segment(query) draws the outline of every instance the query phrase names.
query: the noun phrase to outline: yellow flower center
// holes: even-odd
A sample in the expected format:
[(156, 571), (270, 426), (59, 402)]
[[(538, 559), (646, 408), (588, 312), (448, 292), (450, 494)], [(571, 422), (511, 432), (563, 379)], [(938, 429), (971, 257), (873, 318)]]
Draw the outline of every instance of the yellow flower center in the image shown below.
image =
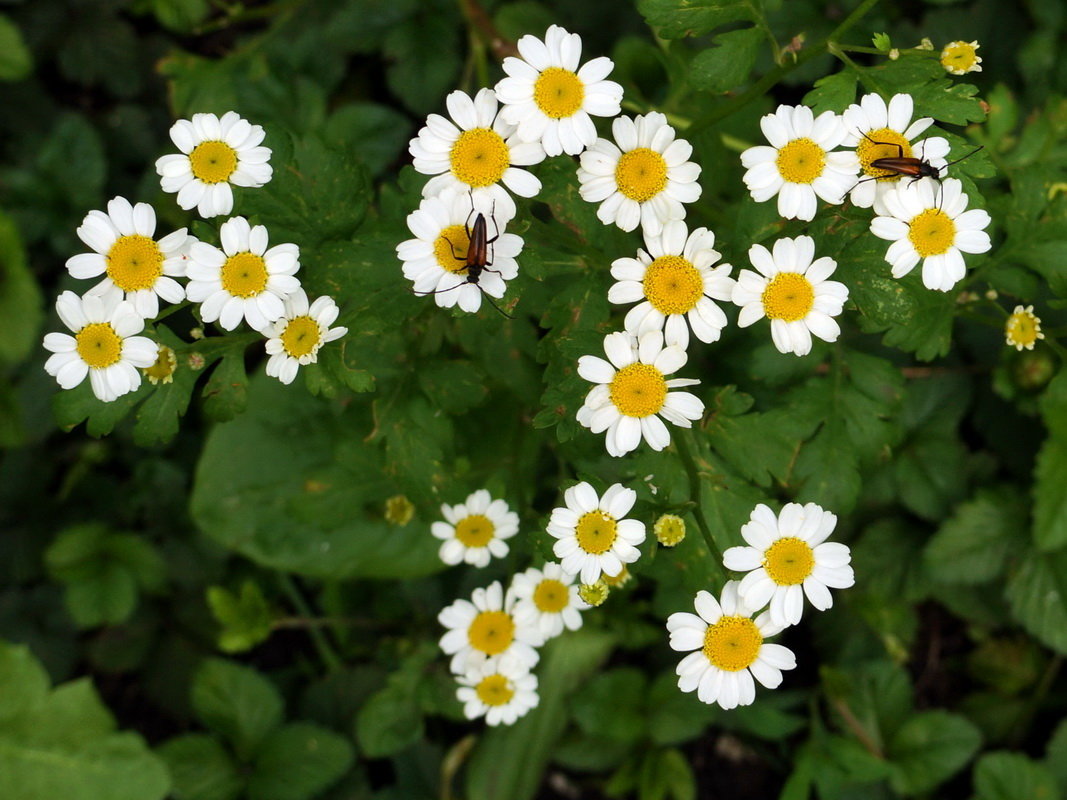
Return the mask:
[(739, 616), (724, 616), (716, 623), (708, 627), (704, 636), (703, 653), (710, 663), (723, 671), (736, 672), (748, 667), (756, 660), (764, 639), (752, 619)]
[(913, 152), (909, 142), (901, 133), (889, 128), (868, 131), (867, 136), (862, 138), (855, 149), (864, 173), (881, 181), (891, 182), (899, 180), (901, 174), (889, 172), (883, 169), (870, 167), (872, 162), (884, 158), (895, 158), (899, 157), (912, 158)]
[(622, 368), (616, 374), (609, 387), (611, 401), (623, 416), (644, 417), (657, 413), (663, 406), (667, 394), (666, 379), (653, 365), (635, 363)]
[(1005, 329), (1007, 343), (1015, 347), (1019, 350), (1026, 349), (1032, 350), (1038, 339), (1043, 339), (1044, 335), (1041, 331), (1039, 318), (1029, 310), (1025, 310), (1020, 307), (1008, 318)]
[(470, 241), (463, 225), (456, 224), (443, 228), (434, 243), (434, 254), (438, 264), (447, 271), (454, 273), (460, 273), (466, 271), (466, 257)]
[(475, 128), (462, 132), (452, 147), (450, 153), (451, 173), (461, 182), (473, 187), (487, 187), (500, 181), (504, 173), (510, 167), (510, 151), (504, 139), (490, 128)]
[(954, 244), (956, 232), (955, 223), (949, 216), (937, 209), (927, 209), (911, 220), (909, 230), (908, 237), (919, 256), (924, 258), (930, 256), (943, 254)]
[(811, 573), (815, 565), (814, 555), (810, 546), (801, 539), (794, 537), (785, 537), (774, 542), (765, 552), (763, 565), (772, 581), (781, 586), (801, 584)]
[(510, 702), (515, 693), (511, 687), (510, 682), (505, 676), (498, 674), (493, 674), (480, 681), (476, 688), (476, 694), (480, 701), (488, 706), (502, 706)]
[(685, 522), (680, 516), (665, 514), (658, 519), (654, 526), (654, 533), (660, 544), (667, 547), (672, 547), (683, 541), (686, 535), (686, 527)]
[(558, 613), (565, 609), (569, 602), (569, 588), (560, 581), (553, 579), (544, 579), (539, 583), (534, 592), (533, 597), (534, 604), (542, 613)]
[(149, 237), (138, 235), (129, 235), (118, 238), (105, 256), (107, 276), (123, 291), (128, 292), (152, 288), (163, 271), (163, 254), (156, 242)]
[(622, 587), (632, 579), (632, 575), (625, 564), (622, 569), (616, 576), (611, 576), (604, 574), (601, 579), (606, 586), (611, 587)]
[(814, 303), (814, 289), (810, 281), (802, 274), (790, 272), (780, 272), (770, 281), (764, 290), (761, 299), (767, 319), (780, 319), (790, 322), (804, 319), (811, 310)]
[(943, 67), (948, 71), (954, 74), (961, 75), (973, 70), (979, 62), (976, 52), (978, 45), (970, 43), (958, 41), (948, 45), (943, 49), (940, 60)]
[(493, 538), (495, 531), (495, 526), (485, 515), (475, 514), (465, 517), (456, 524), (456, 538), (467, 547), (485, 547)]
[(626, 197), (640, 203), (648, 201), (664, 190), (667, 184), (667, 165), (662, 155), (648, 148), (638, 148), (622, 154), (616, 167), (615, 178), (619, 191)]
[(256, 296), (265, 290), (268, 278), (268, 273), (265, 261), (262, 257), (248, 252), (242, 252), (228, 257), (221, 269), (221, 281), (224, 291), (235, 297), (248, 298)]
[(157, 361), (149, 367), (142, 369), (149, 382), (155, 385), (172, 383), (177, 362), (175, 350), (161, 344), (158, 349)]
[(236, 169), (238, 160), (237, 152), (229, 145), (221, 141), (214, 140), (203, 142), (195, 147), (189, 156), (191, 170), (195, 178), (206, 184), (215, 184), (227, 181)]
[(413, 518), (415, 509), (413, 503), (404, 495), (394, 495), (387, 499), (385, 506), (385, 518), (387, 522), (401, 526), (406, 526)]
[(583, 514), (580, 518), (576, 527), (576, 539), (582, 550), (589, 554), (598, 555), (607, 552), (615, 542), (617, 535), (617, 523), (613, 516), (603, 511), (596, 510)]
[(317, 321), (306, 315), (294, 317), (288, 322), (281, 336), (282, 345), (286, 353), (293, 358), (298, 358), (314, 353), (321, 343), (322, 335)]
[(585, 90), (582, 82), (574, 72), (558, 67), (550, 67), (541, 72), (534, 86), (534, 100), (539, 109), (548, 117), (558, 119), (571, 116), (581, 109), (584, 100)]
[(81, 329), (75, 336), (77, 353), (92, 368), (106, 368), (120, 361), (122, 352), (123, 340), (114, 330), (109, 323), (90, 323)]
[(783, 180), (793, 183), (810, 184), (822, 174), (826, 161), (826, 155), (824, 150), (812, 140), (807, 138), (799, 138), (789, 142), (779, 150), (776, 160), (776, 166)]
[(703, 295), (703, 281), (699, 272), (689, 260), (677, 255), (667, 255), (655, 259), (647, 268), (643, 282), (644, 292), (653, 307), (665, 315), (684, 314), (693, 309)]
[(515, 624), (510, 614), (502, 611), (485, 611), (478, 614), (471, 624), (468, 631), (468, 638), (472, 648), (490, 656), (497, 655), (508, 649), (514, 640)]

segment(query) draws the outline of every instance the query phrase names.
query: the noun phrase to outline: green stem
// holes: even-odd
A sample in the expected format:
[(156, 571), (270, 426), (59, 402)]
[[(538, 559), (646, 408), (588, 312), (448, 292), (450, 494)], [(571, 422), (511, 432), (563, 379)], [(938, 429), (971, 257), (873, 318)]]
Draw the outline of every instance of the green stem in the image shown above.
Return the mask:
[(184, 300), (176, 304), (171, 306), (157, 315), (152, 322), (154, 324), (158, 323), (172, 314), (185, 308), (190, 305), (190, 301)]
[[(329, 672), (338, 672), (342, 667), (342, 661), (318, 626), (308, 626), (306, 629), (314, 647)], [(299, 616), (307, 620), (316, 618), (311, 609), (290, 576), (283, 573), (278, 573), (278, 580), (282, 589), (298, 612)]]
[(714, 540), (709, 526), (704, 516), (700, 503), (700, 478), (697, 468), (687, 441), (688, 432), (680, 430), (673, 440), (688, 477), (690, 486), (690, 498), (693, 505), (693, 514), (714, 562), (721, 568), (722, 562), (722, 555)]

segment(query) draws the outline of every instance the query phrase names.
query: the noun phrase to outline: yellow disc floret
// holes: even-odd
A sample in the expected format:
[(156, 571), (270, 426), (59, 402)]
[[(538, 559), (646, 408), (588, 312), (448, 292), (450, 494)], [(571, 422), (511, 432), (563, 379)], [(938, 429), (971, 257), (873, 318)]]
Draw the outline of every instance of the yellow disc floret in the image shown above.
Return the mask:
[(624, 196), (639, 203), (648, 202), (667, 187), (667, 164), (662, 155), (648, 148), (637, 148), (622, 154), (615, 168), (615, 180), (619, 190)]
[(693, 309), (703, 295), (704, 287), (700, 273), (689, 260), (677, 255), (668, 255), (657, 258), (647, 267), (643, 281), (643, 286), (645, 295), (654, 308), (665, 315), (684, 314)]
[(213, 140), (203, 142), (195, 147), (189, 156), (191, 170), (195, 178), (206, 184), (215, 184), (227, 181), (236, 169), (238, 161), (237, 152), (229, 145), (221, 141)]
[(1013, 346), (1020, 351), (1024, 349), (1033, 350), (1036, 341), (1044, 338), (1039, 317), (1034, 314), (1032, 305), (1025, 307), (1018, 305), (1006, 322), (1005, 329), (1006, 342), (1009, 346)]
[(582, 108), (585, 95), (584, 85), (575, 73), (559, 67), (549, 67), (541, 72), (534, 85), (534, 101), (538, 108), (547, 116), (554, 119), (559, 119), (572, 116)]
[(609, 386), (611, 401), (622, 415), (634, 417), (645, 417), (657, 413), (663, 406), (667, 393), (666, 381), (662, 373), (650, 364), (635, 363), (619, 369)]
[(576, 535), (577, 543), (584, 552), (595, 555), (600, 555), (611, 549), (617, 537), (617, 522), (613, 516), (600, 510), (585, 513), (580, 517), (576, 527)]
[(475, 128), (462, 132), (452, 147), (449, 155), (452, 175), (459, 181), (472, 187), (487, 187), (500, 181), (504, 173), (510, 166), (510, 151), (505, 141), (498, 133), (488, 128)]
[(481, 514), (474, 514), (461, 519), (455, 526), (457, 540), (467, 547), (485, 547), (494, 538), (495, 527), (492, 521), (487, 517)]
[(415, 508), (412, 502), (404, 495), (395, 495), (390, 497), (386, 500), (384, 516), (387, 522), (396, 525), (405, 526), (413, 519)]
[(474, 649), (491, 656), (500, 654), (509, 648), (514, 640), (515, 624), (510, 614), (502, 611), (483, 611), (477, 615), (471, 623), (468, 632), (468, 638), (471, 645)]
[(569, 588), (559, 580), (545, 578), (537, 586), (533, 595), (533, 600), (538, 610), (544, 613), (558, 613), (564, 610), (569, 602)]
[(125, 292), (130, 292), (152, 288), (163, 272), (163, 255), (157, 243), (150, 237), (139, 235), (120, 236), (111, 247), (105, 257), (107, 274), (114, 284)]
[(820, 146), (810, 139), (806, 138), (799, 138), (789, 142), (779, 150), (776, 160), (776, 166), (783, 180), (793, 183), (809, 184), (822, 175), (826, 162), (826, 153)]
[(280, 337), (285, 351), (289, 356), (298, 359), (315, 353), (321, 344), (322, 334), (318, 322), (308, 315), (294, 317), (289, 321)]
[(463, 225), (456, 224), (443, 228), (434, 242), (434, 254), (438, 264), (447, 271), (454, 273), (463, 273), (466, 269), (466, 257), (470, 242), (470, 239)]
[(603, 604), (609, 596), (611, 590), (608, 584), (602, 579), (601, 579), (592, 584), (585, 584), (581, 585), (578, 592), (580, 599), (591, 607), (597, 607)]
[(870, 131), (857, 144), (856, 153), (864, 173), (881, 181), (891, 182), (899, 180), (900, 174), (870, 166), (872, 162), (880, 159), (901, 157), (912, 158), (913, 152), (909, 142), (901, 133), (889, 128), (883, 128)]
[(702, 651), (710, 663), (723, 671), (736, 672), (748, 667), (756, 660), (764, 639), (752, 619), (739, 616), (723, 616), (713, 625), (709, 626), (705, 633)]
[(234, 297), (248, 298), (256, 296), (265, 290), (269, 276), (265, 261), (262, 257), (249, 252), (241, 252), (227, 258), (221, 269), (221, 283), (224, 290)]
[(912, 219), (909, 228), (908, 237), (919, 256), (923, 258), (930, 256), (944, 254), (955, 243), (956, 227), (951, 217), (937, 209), (927, 209)]
[(122, 352), (123, 340), (108, 323), (90, 323), (84, 327), (75, 335), (76, 349), (81, 359), (87, 363), (89, 367), (100, 369), (108, 367), (120, 361)]
[(810, 281), (802, 274), (790, 272), (781, 272), (774, 276), (764, 290), (761, 299), (767, 319), (779, 319), (789, 322), (799, 321), (806, 317), (814, 305), (814, 289)]
[(149, 381), (154, 385), (172, 383), (177, 364), (176, 354), (174, 350), (164, 345), (159, 345), (156, 363), (149, 367), (141, 369)]
[(481, 680), (476, 687), (476, 693), (479, 700), (487, 706), (502, 706), (510, 702), (515, 693), (509, 681), (503, 674), (493, 674)]
[(800, 585), (813, 571), (815, 564), (814, 555), (810, 546), (801, 539), (794, 537), (786, 537), (778, 540), (771, 545), (764, 554), (763, 565), (772, 581), (781, 586)]
[(969, 43), (961, 41), (955, 41), (945, 46), (941, 54), (940, 62), (946, 71), (955, 75), (961, 75), (974, 71), (982, 71), (980, 66), (982, 59), (975, 53), (980, 46), (976, 40)]
[(654, 526), (654, 533), (659, 543), (666, 547), (673, 547), (683, 541), (686, 535), (686, 523), (680, 516), (669, 514), (663, 514), (656, 522)]

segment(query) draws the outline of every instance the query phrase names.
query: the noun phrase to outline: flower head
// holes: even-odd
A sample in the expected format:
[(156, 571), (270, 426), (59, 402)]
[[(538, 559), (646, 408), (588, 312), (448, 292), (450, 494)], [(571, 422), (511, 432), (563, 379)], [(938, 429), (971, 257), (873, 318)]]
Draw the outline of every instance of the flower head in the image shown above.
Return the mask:
[(465, 562), (476, 567), (486, 567), (493, 557), (501, 558), (508, 554), (508, 546), (505, 540), (514, 536), (518, 531), (518, 514), (509, 510), (504, 500), (492, 499), (487, 490), (481, 489), (471, 494), (465, 502), (454, 506), (442, 505), (441, 511), (447, 522), (436, 521), (431, 525), (431, 532), (434, 537), (443, 541), (438, 555), (445, 564), (453, 565)]
[(280, 244), (268, 249), (267, 229), (260, 225), (251, 226), (244, 217), (233, 217), (220, 227), (222, 250), (203, 242), (193, 244), (187, 271), (190, 281), (185, 291), (192, 302), (201, 302), (200, 315), (204, 322), (218, 321), (223, 330), (233, 330), (244, 318), (254, 330), (261, 331), (286, 313), (284, 300), (301, 287), (294, 275), (299, 268), (299, 248), (294, 244)]
[(608, 300), (613, 303), (629, 303), (641, 301), (628, 312), (625, 322), (626, 329), (638, 336), (652, 330), (664, 330), (665, 344), (688, 347), (690, 326), (699, 340), (706, 343), (716, 342), (727, 323), (726, 316), (714, 300), (729, 301), (734, 284), (729, 275), (732, 268), (728, 263), (712, 267), (721, 256), (714, 248), (715, 234), (706, 228), (698, 228), (690, 234), (683, 220), (672, 220), (665, 223), (659, 236), (645, 236), (646, 250), (638, 250), (637, 258), (621, 258), (612, 263), (611, 274), (618, 281), (609, 289)]
[(582, 624), (581, 612), (589, 607), (579, 596), (579, 586), (574, 583), (575, 575), (564, 571), (559, 563), (549, 562), (541, 570), (531, 568), (514, 576), (511, 585), (517, 599), (515, 610), (515, 618), (536, 624), (545, 641), (560, 635), (565, 630), (577, 630)]
[(700, 383), (694, 379), (670, 379), (666, 377), (685, 365), (687, 358), (685, 351), (676, 345), (663, 346), (663, 333), (651, 330), (639, 338), (624, 331), (605, 336), (604, 349), (608, 360), (590, 355), (582, 356), (578, 362), (579, 375), (594, 384), (577, 415), (578, 422), (596, 434), (606, 432), (605, 445), (609, 455), (620, 457), (636, 448), (644, 438), (653, 449), (659, 451), (669, 445), (670, 437), (663, 419), (686, 429), (704, 414), (704, 403), (692, 393), (671, 390)]
[(317, 355), (323, 344), (339, 339), (349, 331), (346, 327), (330, 327), (337, 319), (339, 311), (333, 299), (327, 296), (319, 297), (309, 305), (308, 297), (301, 287), (284, 299), (284, 312), (281, 318), (274, 322), (264, 333), (268, 337), (265, 347), (270, 357), (266, 365), (266, 375), (277, 378), (285, 385), (293, 382), (300, 366), (317, 362)]
[(716, 703), (726, 710), (753, 703), (755, 696), (755, 681), (770, 689), (778, 688), (782, 681), (782, 671), (795, 668), (796, 660), (792, 651), (780, 645), (765, 642), (765, 638), (780, 632), (781, 626), (773, 624), (767, 612), (752, 620), (754, 610), (738, 598), (737, 581), (730, 581), (724, 587), (719, 602), (707, 591), (698, 591), (694, 603), (697, 614), (682, 612), (672, 614), (667, 621), (671, 648), (677, 651), (692, 651), (678, 664), (679, 688), (684, 692), (697, 691), (698, 699), (707, 704)]
[(748, 573), (739, 583), (738, 594), (750, 608), (759, 609), (770, 603), (770, 619), (778, 626), (796, 625), (801, 619), (804, 595), (817, 610), (825, 610), (833, 606), (829, 588), (842, 589), (855, 584), (849, 548), (843, 544), (825, 541), (834, 529), (838, 517), (813, 503), (804, 504), (788, 503), (777, 518), (768, 506), (759, 503), (752, 512), (749, 521), (742, 527), (741, 533), (748, 546), (729, 547), (724, 554), (724, 565), (729, 569)]
[(563, 571), (577, 576), (582, 584), (593, 584), (603, 575), (617, 576), (626, 564), (635, 562), (640, 554), (637, 546), (645, 540), (645, 527), (642, 522), (625, 518), (636, 502), (636, 491), (613, 483), (600, 498), (590, 484), (582, 481), (564, 492), (565, 506), (554, 508), (546, 531), (558, 540), (554, 545), (554, 553), (561, 561)]
[(580, 599), (591, 607), (598, 607), (604, 603), (611, 592), (611, 588), (607, 583), (605, 579), (601, 578), (593, 583), (580, 585), (578, 592)]
[(528, 669), (537, 663), (539, 656), (536, 648), (542, 646), (543, 640), (536, 626), (528, 623), (520, 623), (513, 615), (515, 597), (512, 591), (505, 593), (499, 581), (495, 581), (487, 587), (475, 589), (470, 600), (458, 599), (439, 613), (438, 621), (449, 630), (440, 639), (440, 645), (445, 654), (452, 656), (450, 667), (454, 674), (463, 674), (492, 657), (510, 654)]
[(131, 304), (118, 294), (76, 296), (75, 292), (65, 291), (57, 298), (56, 309), (62, 321), (75, 336), (59, 333), (49, 333), (44, 337), (43, 346), (52, 353), (45, 363), (46, 372), (56, 378), (58, 384), (65, 389), (75, 388), (88, 376), (95, 396), (106, 403), (140, 387), (141, 376), (137, 368), (147, 368), (155, 363), (158, 351), (157, 343), (138, 334), (144, 329), (144, 321)]
[(1020, 351), (1024, 349), (1033, 350), (1037, 340), (1045, 338), (1041, 328), (1040, 319), (1034, 314), (1032, 305), (1025, 307), (1017, 305), (1005, 324), (1005, 331), (1006, 343)]
[(270, 149), (261, 145), (266, 133), (261, 126), (251, 124), (231, 110), (220, 118), (210, 113), (195, 113), (190, 120), (179, 120), (170, 128), (170, 138), (182, 153), (162, 156), (156, 163), (163, 191), (177, 194), (177, 202), (185, 211), (196, 207), (200, 215), (206, 218), (229, 214), (234, 206), (231, 185), (246, 187), (260, 187), (271, 180)]
[(958, 179), (945, 179), (939, 187), (931, 186), (931, 182), (924, 181), (913, 187), (905, 185), (886, 193), (884, 200), (888, 215), (875, 217), (871, 223), (871, 231), (878, 237), (892, 242), (886, 253), (886, 261), (891, 264), (893, 277), (899, 278), (910, 272), (919, 261), (923, 260), (922, 276), (924, 285), (932, 290), (949, 291), (967, 273), (962, 253), (982, 254), (991, 248), (990, 236), (984, 231), (991, 221), (988, 213), (981, 209), (966, 210), (968, 200)]
[(543, 147), (538, 142), (522, 142), (515, 134), (516, 127), (497, 114), (498, 100), (492, 89), (482, 88), (473, 99), (458, 89), (445, 98), (451, 121), (438, 114), (430, 114), (425, 125), (408, 145), (417, 172), (434, 176), (423, 189), (423, 197), (437, 196), (443, 192), (471, 193), (478, 199), (487, 199), (503, 217), (510, 219), (516, 215), (515, 203), (504, 187), (521, 197), (534, 197), (541, 189), (540, 181), (523, 167), (539, 163), (546, 156)]
[(524, 141), (540, 143), (549, 157), (562, 154), (576, 155), (596, 142), (597, 133), (590, 116), (614, 117), (619, 114), (623, 88), (617, 83), (606, 79), (615, 65), (609, 58), (599, 57), (578, 68), (582, 45), (580, 36), (555, 25), (550, 25), (543, 41), (531, 35), (522, 36), (516, 44), (522, 58), (506, 57), (502, 65), (507, 77), (496, 84), (495, 91), (502, 105), (501, 115), (508, 123), (516, 125), (519, 138)]
[[(419, 208), (407, 217), (408, 228), (416, 238), (402, 242), (396, 248), (405, 277), (412, 282), (415, 293), (432, 293), (438, 306), (445, 308), (457, 305), (471, 314), (480, 308), (483, 292), (493, 298), (504, 297), (507, 282), (519, 274), (516, 259), (523, 247), (522, 237), (502, 231), (511, 217), (495, 207), (491, 197), (475, 194), (445, 193), (440, 196), (423, 198)], [(496, 238), (488, 247), (491, 266), (482, 271), (476, 284), (468, 281), (467, 255), (473, 232), (471, 224), (479, 215), (484, 216), (488, 238)]]
[(771, 146), (755, 146), (741, 153), (742, 164), (747, 170), (743, 178), (754, 200), (764, 202), (777, 195), (778, 212), (783, 218), (809, 221), (814, 218), (818, 204), (817, 197), (833, 204), (840, 204), (854, 183), (860, 165), (853, 151), (830, 152), (845, 139), (847, 132), (841, 117), (829, 110), (815, 118), (809, 107), (781, 105), (774, 113), (765, 115), (759, 124)]
[(679, 544), (686, 538), (686, 525), (684, 519), (676, 515), (670, 514), (664, 514), (659, 517), (654, 526), (654, 532), (658, 542), (665, 547), (673, 547)]
[[(855, 148), (862, 176), (849, 193), (853, 205), (865, 208), (874, 206), (876, 213), (886, 213), (882, 199), (885, 193), (899, 184), (902, 177), (899, 173), (873, 167), (872, 163), (884, 158), (920, 158), (939, 170), (945, 166), (949, 148), (949, 142), (941, 137), (929, 137), (919, 142), (911, 142), (931, 126), (934, 119), (927, 117), (911, 121), (915, 105), (910, 94), (895, 94), (887, 105), (880, 95), (871, 93), (861, 97), (859, 104), (850, 105), (843, 115), (847, 133), (843, 146)], [(906, 182), (911, 183), (915, 178), (905, 177)]]
[(774, 243), (773, 252), (758, 244), (749, 249), (749, 259), (758, 272), (742, 269), (732, 295), (733, 302), (742, 307), (738, 321), (739, 326), (746, 327), (764, 317), (770, 318), (772, 338), (778, 351), (803, 356), (811, 351), (812, 334), (828, 342), (836, 341), (841, 329), (833, 317), (841, 313), (849, 290), (840, 282), (827, 280), (837, 267), (836, 262), (828, 257), (814, 259), (814, 240), (806, 235), (793, 239), (779, 239)]
[(684, 203), (695, 202), (701, 195), (700, 166), (690, 160), (693, 148), (686, 140), (675, 138), (675, 132), (662, 113), (654, 112), (634, 118), (618, 117), (612, 123), (613, 142), (601, 138), (581, 155), (578, 176), (582, 199), (599, 205), (597, 216), (606, 225), (615, 224), (624, 231), (634, 230), (640, 223), (646, 235), (657, 236), (668, 220), (685, 218)]
[(124, 197), (114, 197), (108, 204), (106, 213), (96, 210), (90, 211), (77, 231), (79, 238), (95, 252), (75, 255), (67, 260), (66, 267), (73, 277), (83, 279), (104, 276), (103, 280), (90, 290), (91, 294), (117, 294), (119, 300), (127, 299), (142, 318), (154, 318), (159, 312), (159, 298), (174, 304), (185, 298), (185, 290), (174, 278), (186, 275), (185, 254), (189, 238), (184, 228), (158, 240), (154, 238), (156, 219), (154, 209), (146, 203), (131, 204)]
[(387, 522), (403, 527), (410, 523), (414, 515), (415, 509), (414, 505), (404, 494), (400, 494), (389, 497), (386, 501), (384, 516)]
[(175, 351), (166, 345), (158, 345), (157, 360), (150, 366), (141, 370), (152, 385), (169, 384), (173, 382), (173, 375), (177, 367), (177, 360)]
[(460, 685), (456, 696), (463, 705), (464, 715), (468, 720), (484, 716), (488, 725), (511, 725), (539, 703), (537, 678), (522, 661), (513, 657), (504, 656), (491, 658), (469, 669), (457, 679)]
[(980, 46), (976, 40), (969, 43), (961, 41), (952, 42), (945, 46), (940, 57), (940, 62), (946, 71), (957, 76), (972, 72), (982, 72), (982, 58), (977, 55), (976, 51)]

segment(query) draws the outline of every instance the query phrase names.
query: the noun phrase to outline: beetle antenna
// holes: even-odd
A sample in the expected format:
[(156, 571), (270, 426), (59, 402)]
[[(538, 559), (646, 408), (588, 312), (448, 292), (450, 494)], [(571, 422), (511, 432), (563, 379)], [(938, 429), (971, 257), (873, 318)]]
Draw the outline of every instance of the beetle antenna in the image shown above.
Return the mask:
[(483, 296), (495, 310), (507, 319), (514, 319), (514, 316), (507, 313), (500, 308), (485, 291), (479, 284), (478, 286), (479, 290), (481, 291)]

